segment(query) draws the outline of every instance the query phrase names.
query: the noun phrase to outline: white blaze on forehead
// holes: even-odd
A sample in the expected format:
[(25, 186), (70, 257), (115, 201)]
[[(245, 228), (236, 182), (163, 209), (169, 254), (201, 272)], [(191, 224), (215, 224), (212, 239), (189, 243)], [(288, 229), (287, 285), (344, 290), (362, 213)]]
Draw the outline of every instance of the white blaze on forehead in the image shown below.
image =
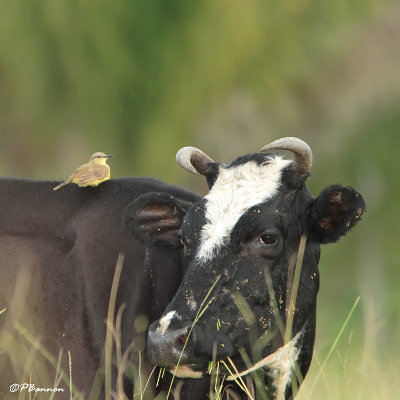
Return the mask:
[(159, 323), (159, 327), (156, 330), (156, 332), (162, 334), (160, 335), (164, 335), (165, 332), (168, 328), (172, 320), (176, 313), (176, 311), (169, 311), (164, 317), (160, 319)]
[(201, 261), (212, 258), (213, 254), (226, 242), (239, 218), (250, 208), (267, 200), (276, 194), (280, 185), (282, 170), (292, 162), (291, 160), (286, 160), (281, 156), (275, 156), (267, 159), (265, 163), (259, 165), (254, 161), (250, 161), (244, 164), (232, 167), (226, 167), (220, 166), (218, 178), (211, 189), (209, 193), (205, 198), (207, 201), (205, 207), (205, 212), (206, 224), (203, 226), (201, 234), (201, 242), (197, 258)]

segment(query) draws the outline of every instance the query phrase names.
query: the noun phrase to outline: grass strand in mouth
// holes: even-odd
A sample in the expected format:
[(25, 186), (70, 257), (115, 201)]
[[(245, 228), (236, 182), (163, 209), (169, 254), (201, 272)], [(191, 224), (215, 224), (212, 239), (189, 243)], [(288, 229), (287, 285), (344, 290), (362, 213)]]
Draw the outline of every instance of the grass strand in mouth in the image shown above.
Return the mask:
[[(237, 378), (235, 373), (232, 372), (229, 367), (223, 359), (221, 362), (227, 370), (230, 376), (232, 376), (234, 381), (238, 385), (241, 390), (247, 394), (251, 400), (254, 400), (240, 376)], [(228, 356), (228, 361), (229, 359), (231, 363), (232, 361)], [(235, 370), (237, 371), (236, 367)], [(239, 377), (240, 381), (238, 379)]]
[(222, 377), (221, 383), (220, 380), (219, 371), (220, 365), (220, 361), (216, 361), (217, 345), (214, 341), (213, 348), (213, 354), (212, 361), (209, 362), (209, 373), (211, 377), (210, 379), (210, 383), (209, 398), (212, 400), (221, 400), (221, 394), (223, 389), (224, 377)]
[[(255, 371), (251, 373), (252, 380), (253, 379), (259, 394), (262, 398), (262, 400), (268, 400), (264, 385), (256, 371)], [(253, 364), (244, 349), (239, 349), (240, 354), (245, 364), (247, 369), (251, 368)]]
[[(241, 376), (239, 376), (240, 381), (245, 389), (246, 389), (246, 392), (251, 399), (253, 399), (253, 397), (248, 389)], [(239, 372), (234, 363), (230, 357), (227, 358), (230, 363), (236, 374), (239, 374)]]

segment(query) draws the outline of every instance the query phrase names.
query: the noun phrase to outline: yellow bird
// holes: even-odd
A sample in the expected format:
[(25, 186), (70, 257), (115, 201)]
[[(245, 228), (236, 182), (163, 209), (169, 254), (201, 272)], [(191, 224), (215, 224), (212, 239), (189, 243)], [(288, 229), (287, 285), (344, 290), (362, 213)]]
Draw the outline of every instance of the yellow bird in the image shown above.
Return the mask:
[(81, 187), (92, 186), (98, 186), (102, 182), (106, 180), (110, 179), (110, 168), (107, 164), (107, 158), (112, 156), (101, 152), (96, 152), (90, 157), (89, 162), (85, 164), (80, 166), (66, 181), (57, 186), (52, 189), (57, 190), (66, 185), (70, 183), (74, 183)]

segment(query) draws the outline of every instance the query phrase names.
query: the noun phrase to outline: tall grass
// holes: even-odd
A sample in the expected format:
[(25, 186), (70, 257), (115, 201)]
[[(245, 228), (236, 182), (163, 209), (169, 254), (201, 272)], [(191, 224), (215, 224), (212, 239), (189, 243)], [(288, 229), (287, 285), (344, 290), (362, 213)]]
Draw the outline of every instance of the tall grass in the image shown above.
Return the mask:
[[(304, 400), (318, 400), (322, 398), (329, 400), (387, 400), (400, 399), (400, 352), (398, 338), (394, 338), (379, 346), (378, 352), (370, 346), (366, 338), (372, 330), (376, 334), (374, 341), (378, 343), (379, 337), (385, 335), (385, 323), (378, 327), (368, 317), (364, 317), (359, 323), (352, 319), (346, 320), (338, 330), (341, 335), (331, 332), (329, 341), (318, 341), (318, 334), (314, 353), (313, 362), (307, 377), (298, 394), (298, 398)], [(363, 304), (365, 314), (370, 312), (367, 305)], [(349, 314), (359, 312), (353, 309), (356, 304), (354, 304)], [(358, 303), (362, 304), (364, 299), (360, 299)], [(322, 342), (331, 343), (327, 346)]]
[[(355, 310), (360, 299), (358, 296), (349, 313), (333, 343), (328, 352), (322, 364), (320, 364), (320, 371), (315, 378), (314, 381), (307, 394), (308, 397), (311, 397), (314, 390), (322, 374), (324, 374), (324, 369), (332, 354), (336, 348), (339, 341), (349, 321)], [(342, 361), (339, 352), (339, 359), (341, 363), (342, 371), (344, 371), (345, 365)]]
[[(321, 349), (317, 340), (312, 366), (296, 397), (302, 400), (315, 400), (323, 398), (330, 400), (352, 400), (363, 399), (390, 400), (400, 398), (400, 353), (390, 353), (382, 354), (362, 345), (363, 335), (353, 335), (354, 330), (373, 331), (378, 335), (383, 328), (367, 326), (365, 321), (375, 321), (368, 317), (364, 319), (364, 326), (355, 324), (352, 318), (358, 305), (362, 300), (358, 297), (336, 332), (332, 332), (328, 350)], [(135, 385), (133, 399), (148, 400), (156, 397), (150, 389), (150, 381), (156, 381), (155, 366), (152, 371), (148, 371), (142, 366), (143, 356), (140, 350), (134, 352), (134, 343), (131, 343), (123, 354), (121, 350), (121, 317), (124, 310), (124, 305), (119, 309), (115, 317), (115, 302), (119, 278), (123, 264), (123, 256), (118, 259), (110, 297), (105, 348), (105, 375), (100, 386), (106, 385), (106, 399), (119, 400), (129, 400), (124, 393), (122, 384), (124, 376), (134, 377)], [(21, 382), (30, 376), (29, 366), (39, 359), (46, 359), (54, 368), (54, 387), (58, 387), (62, 381), (68, 387), (70, 400), (85, 400), (98, 399), (100, 390), (96, 389), (85, 399), (74, 385), (72, 378), (74, 360), (68, 351), (68, 371), (63, 371), (60, 367), (63, 356), (61, 351), (57, 360), (37, 340), (20, 323), (16, 329), (25, 342), (24, 346), (28, 347), (31, 360), (27, 360)], [(211, 382), (208, 397), (212, 400), (243, 398), (226, 388), (225, 378), (219, 376), (222, 366), (235, 377), (234, 381), (242, 391), (242, 396), (248, 399), (269, 399), (257, 372), (243, 378), (231, 359), (220, 363), (214, 358), (210, 365)], [(290, 320), (285, 326), (279, 316), (278, 307), (275, 300), (271, 278), (266, 270), (265, 276), (268, 289), (270, 293), (272, 307), (279, 327), (278, 332), (287, 344), (292, 335), (287, 331), (291, 328)], [(218, 280), (217, 278), (203, 300), (191, 329), (206, 312), (213, 299), (210, 295)], [(300, 243), (299, 256), (292, 269), (293, 279), (291, 293), (296, 290), (300, 274), (296, 272), (301, 265), (305, 242)], [(254, 316), (246, 303), (239, 297), (235, 297), (235, 303), (250, 326), (254, 323)], [(116, 387), (111, 387), (112, 366), (117, 366), (118, 373)], [(172, 388), (172, 381), (168, 393), (158, 395), (157, 400), (175, 397)], [(241, 352), (244, 363), (249, 368), (254, 362), (245, 352)], [(29, 398), (27, 393), (20, 393), (19, 400)], [(0, 318), (4, 318), (7, 310), (3, 308), (0, 312)], [(296, 295), (290, 295), (290, 304), (295, 303)], [(52, 393), (49, 400), (57, 399), (56, 394)], [(161, 374), (157, 380), (165, 379)], [(268, 342), (269, 338), (264, 341), (261, 346)], [(298, 371), (294, 371), (299, 380)], [(359, 338), (357, 343), (354, 337)]]

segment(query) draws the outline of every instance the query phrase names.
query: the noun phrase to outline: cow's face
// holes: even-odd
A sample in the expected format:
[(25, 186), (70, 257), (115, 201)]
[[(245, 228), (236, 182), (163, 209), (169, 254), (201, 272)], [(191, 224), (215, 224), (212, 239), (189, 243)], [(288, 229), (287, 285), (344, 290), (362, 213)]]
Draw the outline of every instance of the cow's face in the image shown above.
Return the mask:
[[(258, 153), (239, 158), (228, 165), (218, 165), (196, 149), (191, 149), (186, 156), (194, 169), (206, 175), (210, 188), (206, 196), (186, 210), (177, 200), (165, 198), (163, 223), (154, 234), (159, 235), (165, 225), (180, 227), (172, 233), (170, 243), (176, 245), (180, 241), (187, 263), (187, 270), (180, 288), (160, 319), (151, 325), (148, 335), (148, 354), (152, 363), (168, 367), (180, 377), (200, 378), (206, 373), (210, 362), (231, 359), (240, 371), (248, 370), (243, 359), (247, 356), (254, 365), (262, 364), (266, 372), (266, 383), (277, 385), (274, 379), (288, 368), (284, 382), (279, 377), (284, 392), (291, 378), (291, 369), (297, 360), (302, 375), (307, 371), (311, 358), (315, 329), (315, 306), (319, 283), (318, 263), (319, 259), (319, 244), (337, 240), (343, 234), (358, 220), (365, 206), (360, 195), (352, 189), (335, 186), (328, 188), (315, 201), (304, 185), (308, 172), (303, 166), (311, 163), (311, 152), (299, 156), (295, 163), (278, 155)], [(293, 277), (300, 243), (306, 243), (301, 252), (302, 263), (299, 279)], [(133, 215), (141, 215), (155, 205), (149, 198), (149, 202), (132, 210)], [(147, 228), (142, 228), (147, 240), (152, 236)], [(293, 289), (298, 295), (291, 298)]]

